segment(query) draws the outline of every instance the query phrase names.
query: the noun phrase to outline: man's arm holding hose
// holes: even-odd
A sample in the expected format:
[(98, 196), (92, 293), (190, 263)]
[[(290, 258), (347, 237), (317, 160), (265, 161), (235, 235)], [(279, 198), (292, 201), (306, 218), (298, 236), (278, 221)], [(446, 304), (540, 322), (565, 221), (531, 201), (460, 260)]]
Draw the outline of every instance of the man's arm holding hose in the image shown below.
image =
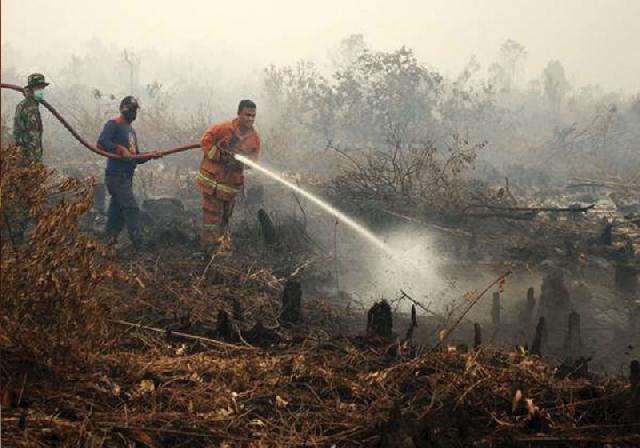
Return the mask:
[[(146, 157), (142, 159), (137, 159), (136, 162), (138, 164), (143, 164), (147, 162), (152, 159), (157, 159), (162, 158), (162, 155), (160, 150), (154, 150), (145, 152), (138, 153), (141, 155)], [(136, 133), (136, 141), (139, 145), (139, 141)]]
[(200, 144), (205, 157), (211, 160), (218, 161), (223, 161), (223, 159), (228, 156), (228, 152), (219, 147), (218, 143), (223, 139), (223, 126), (219, 125), (213, 125), (205, 131), (201, 139)]

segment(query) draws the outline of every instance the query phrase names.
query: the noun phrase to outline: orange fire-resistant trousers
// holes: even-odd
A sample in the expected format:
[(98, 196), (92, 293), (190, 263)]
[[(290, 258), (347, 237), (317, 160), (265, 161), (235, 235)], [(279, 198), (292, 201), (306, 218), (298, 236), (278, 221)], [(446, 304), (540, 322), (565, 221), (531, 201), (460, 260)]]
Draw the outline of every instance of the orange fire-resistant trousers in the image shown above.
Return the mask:
[(232, 215), (235, 203), (235, 198), (221, 199), (214, 194), (202, 192), (202, 201), (203, 223), (201, 238), (201, 245), (205, 250), (217, 244), (221, 238), (227, 231), (229, 226), (229, 222)]

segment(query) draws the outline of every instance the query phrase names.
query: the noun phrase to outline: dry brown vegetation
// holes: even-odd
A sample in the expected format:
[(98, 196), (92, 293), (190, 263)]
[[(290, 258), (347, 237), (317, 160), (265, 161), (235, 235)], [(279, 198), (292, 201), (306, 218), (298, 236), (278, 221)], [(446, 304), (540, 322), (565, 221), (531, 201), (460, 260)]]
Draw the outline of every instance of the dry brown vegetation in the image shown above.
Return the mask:
[[(106, 249), (82, 234), (79, 229), (79, 218), (91, 207), (90, 182), (73, 178), (58, 178), (39, 163), (23, 168), (20, 153), (13, 148), (4, 148), (2, 152), (2, 256), (1, 260), (2, 278), (2, 310), (0, 336), (4, 345), (25, 361), (49, 368), (64, 366), (83, 360), (97, 349), (105, 332), (103, 312), (95, 294), (95, 289), (106, 277)], [(28, 243), (20, 234), (23, 227), (29, 227)]]

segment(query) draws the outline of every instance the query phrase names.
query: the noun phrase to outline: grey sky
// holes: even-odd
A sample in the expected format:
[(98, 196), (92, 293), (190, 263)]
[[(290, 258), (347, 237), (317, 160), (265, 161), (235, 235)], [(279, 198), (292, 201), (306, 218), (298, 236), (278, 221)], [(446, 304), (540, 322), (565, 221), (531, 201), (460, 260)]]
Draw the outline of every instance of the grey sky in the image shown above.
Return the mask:
[(118, 0), (100, 1), (78, 0), (2, 0), (2, 45), (10, 43), (34, 69), (41, 62), (64, 61), (74, 52), (81, 53), (87, 50), (87, 42), (97, 35), (107, 45), (115, 48), (152, 49), (159, 53), (174, 54), (194, 65), (225, 65), (224, 60), (232, 67), (250, 70), (272, 63), (283, 64), (303, 59), (321, 60), (338, 41), (352, 33), (362, 33), (374, 49), (393, 49), (405, 45), (414, 49), (419, 59), (445, 72), (452, 73), (462, 68), (471, 55), (475, 54), (485, 70), (495, 58), (500, 43), (512, 37), (528, 49), (526, 76), (536, 77), (549, 59), (561, 59), (571, 80), (581, 85), (598, 83), (607, 89), (640, 92), (640, 40), (639, 36), (640, 0), (429, 0), (359, 1), (337, 0), (308, 1), (294, 0), (246, 0), (238, 2), (212, 0), (168, 2), (153, 0)]

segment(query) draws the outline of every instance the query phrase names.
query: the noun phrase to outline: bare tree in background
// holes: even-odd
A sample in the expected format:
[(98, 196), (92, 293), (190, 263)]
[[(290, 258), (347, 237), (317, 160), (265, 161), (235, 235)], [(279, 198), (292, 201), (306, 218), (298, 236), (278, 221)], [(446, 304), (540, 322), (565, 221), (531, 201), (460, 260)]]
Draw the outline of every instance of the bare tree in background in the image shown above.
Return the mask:
[(558, 60), (548, 61), (548, 63), (542, 73), (544, 92), (545, 96), (555, 108), (558, 108), (565, 96), (569, 91), (571, 87), (566, 78), (564, 67)]
[(507, 92), (511, 92), (517, 85), (520, 80), (522, 79), (527, 52), (524, 46), (514, 40), (510, 39), (501, 44), (498, 61), (490, 67), (490, 71), (499, 90)]

